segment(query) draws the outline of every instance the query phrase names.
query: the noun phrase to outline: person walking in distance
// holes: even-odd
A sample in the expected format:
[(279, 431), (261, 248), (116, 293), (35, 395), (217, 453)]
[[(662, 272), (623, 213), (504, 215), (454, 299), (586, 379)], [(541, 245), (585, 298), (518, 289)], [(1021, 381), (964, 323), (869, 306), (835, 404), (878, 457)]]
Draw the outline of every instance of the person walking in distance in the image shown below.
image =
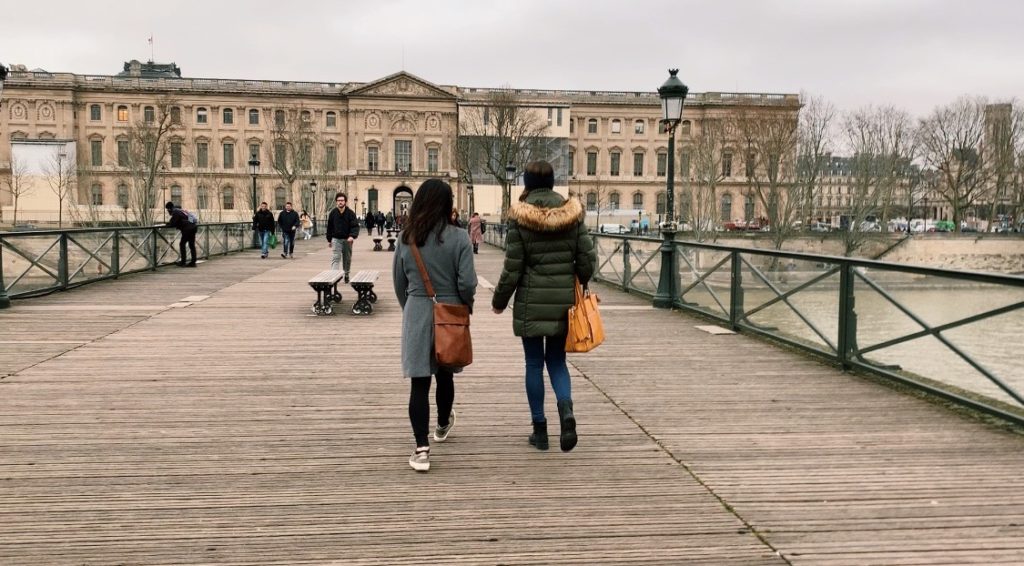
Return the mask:
[(310, 218), (306, 211), (302, 211), (300, 215), (300, 221), (303, 234), (305, 240), (309, 240), (312, 235), (311, 233), (312, 223)]
[(295, 239), (299, 228), (301, 224), (298, 213), (294, 210), (291, 202), (285, 202), (285, 208), (279, 214), (277, 223), (282, 232), (282, 258), (293, 258)]
[[(197, 224), (190, 215), (189, 213), (181, 208), (176, 208), (172, 202), (168, 202), (164, 205), (168, 212), (168, 219), (167, 226), (178, 229), (180, 233), (179, 250), (179, 260), (176, 264), (180, 267), (196, 267), (197, 260), (195, 239), (198, 228)], [(191, 254), (191, 262), (186, 263), (186, 244)]]
[[(450, 224), (453, 196), (450, 185), (439, 179), (429, 179), (420, 186), (413, 200), (407, 223), (403, 227), (400, 242), (394, 255), (392, 272), (395, 292), (403, 311), (401, 342), (402, 374), (410, 380), (409, 418), (417, 444), (408, 464), (419, 473), (430, 469), (430, 445), (428, 435), (430, 416), (429, 396), (432, 376), (436, 379), (437, 424), (432, 438), (439, 442), (447, 440), (455, 423), (454, 398), (455, 394), (453, 376), (462, 369), (439, 366), (434, 352), (433, 309), (434, 300), (440, 303), (468, 305), (472, 311), (477, 282), (467, 231)], [(417, 264), (414, 250), (418, 251), (435, 293), (433, 300), (429, 295)]]
[(509, 209), (505, 258), (502, 272), (492, 298), (492, 309), (497, 315), (502, 313), (514, 295), (513, 332), (522, 339), (525, 358), (525, 386), (533, 424), (529, 442), (541, 451), (549, 448), (544, 405), (545, 389), (543, 375), (545, 364), (556, 398), (561, 428), (559, 445), (563, 451), (572, 450), (577, 443), (576, 422), (573, 410), (570, 379), (566, 363), (565, 345), (568, 328), (567, 313), (575, 301), (575, 279), (585, 287), (594, 272), (596, 257), (593, 242), (584, 223), (585, 211), (577, 198), (565, 199), (554, 190), (554, 174), (552, 166), (543, 160), (526, 165), (524, 177), (525, 190), (518, 201)]
[(473, 254), (478, 254), (479, 246), (483, 241), (483, 222), (478, 212), (473, 212), (469, 221), (469, 234), (473, 249)]
[(347, 195), (339, 191), (335, 196), (336, 208), (332, 210), (328, 217), (326, 236), (328, 243), (328, 247), (332, 249), (331, 270), (337, 270), (341, 264), (344, 274), (344, 282), (349, 283), (351, 265), (352, 245), (359, 234), (359, 224), (358, 219), (354, 212), (347, 207)]
[(258, 232), (261, 248), (261, 259), (265, 259), (268, 257), (269, 237), (275, 230), (275, 222), (272, 212), (269, 210), (267, 202), (262, 202), (253, 219), (253, 229)]
[(375, 217), (372, 212), (368, 211), (365, 215), (364, 220), (364, 224), (367, 230), (368, 236), (372, 236), (373, 229), (375, 222)]
[(377, 232), (378, 236), (383, 235), (386, 220), (383, 211), (378, 210), (376, 214), (375, 220), (375, 224), (377, 228)]

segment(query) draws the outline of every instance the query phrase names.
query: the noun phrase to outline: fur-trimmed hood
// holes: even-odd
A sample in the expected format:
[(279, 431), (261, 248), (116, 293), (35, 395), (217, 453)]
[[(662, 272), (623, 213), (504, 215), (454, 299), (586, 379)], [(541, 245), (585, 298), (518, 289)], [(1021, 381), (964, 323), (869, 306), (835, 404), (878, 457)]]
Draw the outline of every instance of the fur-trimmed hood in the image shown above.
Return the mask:
[(559, 205), (552, 207), (539, 206), (528, 202), (515, 202), (509, 211), (508, 218), (528, 229), (540, 232), (562, 232), (577, 226), (584, 219), (585, 211), (577, 198), (569, 198)]

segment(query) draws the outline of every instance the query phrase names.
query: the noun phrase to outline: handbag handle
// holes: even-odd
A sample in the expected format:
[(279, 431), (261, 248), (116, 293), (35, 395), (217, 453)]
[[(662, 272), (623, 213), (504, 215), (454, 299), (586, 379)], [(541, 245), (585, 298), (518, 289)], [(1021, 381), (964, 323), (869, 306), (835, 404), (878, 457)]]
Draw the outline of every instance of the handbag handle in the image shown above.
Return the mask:
[(437, 303), (436, 295), (429, 276), (417, 245), (414, 240), (410, 245), (411, 250), (421, 276), (424, 282), (428, 296), (431, 298), (434, 303)]

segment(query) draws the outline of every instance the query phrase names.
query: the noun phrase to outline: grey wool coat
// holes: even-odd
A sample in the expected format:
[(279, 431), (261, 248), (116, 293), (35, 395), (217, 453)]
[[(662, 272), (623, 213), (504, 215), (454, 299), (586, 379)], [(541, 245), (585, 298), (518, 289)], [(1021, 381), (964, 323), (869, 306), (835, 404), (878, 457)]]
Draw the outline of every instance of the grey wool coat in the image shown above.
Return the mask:
[[(400, 242), (394, 255), (392, 274), (396, 296), (403, 310), (401, 349), (402, 372), (405, 377), (423, 377), (437, 374), (437, 364), (433, 349), (434, 336), (433, 327), (433, 302), (428, 296), (410, 247)], [(467, 231), (446, 224), (443, 228), (442, 237), (443, 243), (438, 243), (435, 230), (427, 239), (420, 251), (439, 302), (453, 304), (466, 304), (472, 310), (477, 284), (472, 247)]]

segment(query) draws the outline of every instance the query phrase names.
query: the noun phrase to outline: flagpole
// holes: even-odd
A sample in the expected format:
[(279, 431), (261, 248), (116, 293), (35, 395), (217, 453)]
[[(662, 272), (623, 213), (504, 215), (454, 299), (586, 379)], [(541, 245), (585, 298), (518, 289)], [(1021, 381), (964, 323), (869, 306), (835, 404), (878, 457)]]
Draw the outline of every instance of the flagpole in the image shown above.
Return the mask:
[(151, 48), (151, 57), (150, 62), (153, 63), (155, 62), (154, 47), (153, 36), (152, 33), (150, 37), (148, 40), (149, 43)]

